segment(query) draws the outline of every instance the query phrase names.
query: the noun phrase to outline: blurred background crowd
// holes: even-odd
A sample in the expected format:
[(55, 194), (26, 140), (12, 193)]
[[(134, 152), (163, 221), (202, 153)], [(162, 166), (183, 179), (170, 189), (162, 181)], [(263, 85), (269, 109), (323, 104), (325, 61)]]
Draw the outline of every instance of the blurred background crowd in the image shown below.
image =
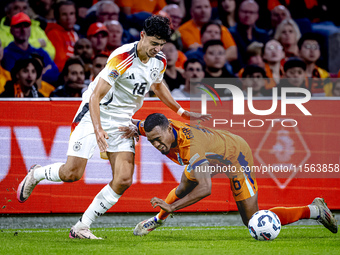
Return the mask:
[[(144, 20), (152, 15), (162, 15), (170, 19), (173, 32), (171, 39), (164, 47), (163, 51), (167, 58), (167, 69), (164, 76), (164, 80), (175, 98), (187, 98), (201, 95), (202, 78), (229, 78), (247, 94), (247, 88), (252, 87), (253, 96), (271, 96), (273, 87), (277, 87), (279, 95), (281, 87), (299, 87), (309, 89), (313, 96), (340, 96), (340, 19), (337, 15), (336, 1), (326, 0), (100, 0), (1, 0), (0, 17), (0, 97), (80, 97), (104, 66), (112, 51), (124, 44), (138, 41)], [(219, 91), (220, 96), (229, 96), (228, 91)], [(147, 96), (154, 96), (151, 91)]]

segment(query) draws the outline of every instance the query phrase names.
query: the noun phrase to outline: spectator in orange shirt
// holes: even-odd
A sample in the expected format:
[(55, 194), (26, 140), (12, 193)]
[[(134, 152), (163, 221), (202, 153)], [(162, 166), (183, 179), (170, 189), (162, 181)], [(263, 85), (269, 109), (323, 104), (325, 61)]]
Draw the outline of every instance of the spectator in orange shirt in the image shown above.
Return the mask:
[[(192, 19), (180, 26), (179, 31), (181, 34), (184, 50), (186, 51), (190, 49), (196, 49), (201, 46), (202, 46), (200, 34), (200, 30), (204, 24), (209, 22), (211, 18), (211, 6), (209, 0), (192, 0), (191, 13)], [(225, 26), (221, 26), (221, 39), (226, 50), (226, 53), (228, 57), (228, 61), (230, 62), (237, 59), (237, 48), (234, 40), (232, 36), (228, 30)]]
[(162, 9), (163, 9), (166, 4), (165, 0), (143, 0), (145, 1), (137, 0), (115, 0), (115, 3), (119, 6), (120, 6), (122, 11), (127, 15), (134, 14), (140, 12), (147, 12), (155, 14)]
[(11, 71), (11, 75), (12, 79), (6, 83), (4, 92), (0, 96), (1, 97), (13, 97), (22, 98), (27, 97), (32, 98), (43, 97), (43, 95), (39, 92), (36, 84), (38, 77), (40, 77), (42, 71), (42, 67), (36, 59), (32, 58), (24, 58), (16, 61), (14, 66)]
[(57, 23), (48, 23), (46, 30), (46, 34), (56, 48), (56, 55), (54, 61), (60, 71), (62, 71), (66, 61), (70, 56), (73, 56), (74, 50), (74, 46), (75, 42), (79, 39), (77, 34), (74, 30), (74, 26), (76, 23), (76, 7), (73, 1), (59, 1), (54, 10), (54, 15)]
[(92, 45), (93, 51), (95, 55), (103, 51), (106, 51), (106, 47), (108, 40), (108, 31), (106, 27), (103, 23), (98, 22), (91, 24), (91, 25), (88, 30), (87, 34), (87, 38), (91, 41)]

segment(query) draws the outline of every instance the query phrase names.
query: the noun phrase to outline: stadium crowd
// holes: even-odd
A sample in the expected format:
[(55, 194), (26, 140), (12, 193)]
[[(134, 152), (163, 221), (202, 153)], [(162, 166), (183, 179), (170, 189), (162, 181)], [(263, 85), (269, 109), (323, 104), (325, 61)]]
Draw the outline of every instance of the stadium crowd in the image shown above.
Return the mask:
[[(104, 66), (112, 51), (124, 44), (138, 41), (144, 20), (153, 14), (165, 16), (170, 19), (173, 32), (171, 39), (164, 47), (163, 51), (167, 58), (167, 69), (164, 75), (164, 79), (174, 97), (181, 98), (200, 95), (202, 90), (197, 90), (196, 86), (203, 86), (200, 82), (202, 78), (233, 78), (234, 83), (247, 93), (247, 88), (252, 86), (254, 96), (270, 96), (273, 87), (301, 87), (310, 90), (313, 96), (340, 96), (340, 69), (340, 65), (336, 67), (337, 72), (329, 72), (329, 36), (340, 32), (340, 21), (337, 17), (336, 1), (316, 0), (151, 0), (3, 0), (4, 6), (0, 13), (0, 97), (80, 97)], [(220, 91), (221, 96), (228, 96), (227, 92)], [(151, 90), (148, 96), (154, 96)]]

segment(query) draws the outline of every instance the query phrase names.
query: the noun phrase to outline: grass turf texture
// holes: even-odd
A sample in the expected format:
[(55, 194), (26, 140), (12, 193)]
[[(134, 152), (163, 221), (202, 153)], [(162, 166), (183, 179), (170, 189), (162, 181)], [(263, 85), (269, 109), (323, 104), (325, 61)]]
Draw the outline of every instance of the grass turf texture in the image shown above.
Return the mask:
[(181, 228), (165, 227), (156, 230), (144, 237), (134, 236), (132, 228), (115, 228), (93, 229), (94, 234), (104, 238), (104, 240), (95, 240), (73, 239), (68, 238), (69, 229), (22, 229), (18, 230), (6, 229), (0, 231), (0, 254), (110, 254), (239, 254), (335, 254), (339, 254), (340, 250), (340, 234), (333, 234), (322, 226), (283, 226), (277, 239), (268, 242), (253, 240), (246, 227), (185, 227)]

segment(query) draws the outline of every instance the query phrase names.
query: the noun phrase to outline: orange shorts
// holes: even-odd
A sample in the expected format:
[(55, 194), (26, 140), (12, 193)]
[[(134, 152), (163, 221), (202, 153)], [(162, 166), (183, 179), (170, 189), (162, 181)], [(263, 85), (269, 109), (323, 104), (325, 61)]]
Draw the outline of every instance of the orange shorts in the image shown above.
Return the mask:
[[(229, 169), (233, 169), (226, 174), (230, 180), (230, 185), (233, 195), (235, 201), (241, 201), (249, 198), (254, 196), (258, 190), (257, 182), (256, 181), (255, 174), (251, 171), (253, 164), (253, 160), (252, 153), (247, 143), (243, 143), (241, 147), (241, 151), (237, 159), (230, 165)], [(197, 182), (194, 175), (194, 171), (192, 171), (192, 168), (187, 165), (185, 168), (184, 172), (187, 178), (193, 182)]]

